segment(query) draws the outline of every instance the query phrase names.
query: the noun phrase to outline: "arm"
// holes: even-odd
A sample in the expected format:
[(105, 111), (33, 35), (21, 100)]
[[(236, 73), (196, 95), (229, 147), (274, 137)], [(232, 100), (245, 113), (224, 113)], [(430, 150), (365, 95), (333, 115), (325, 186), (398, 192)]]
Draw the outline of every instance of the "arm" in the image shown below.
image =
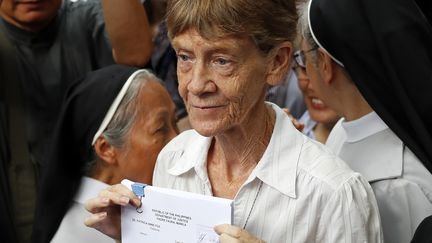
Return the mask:
[(112, 44), (113, 52), (113, 56), (116, 63), (134, 66), (142, 67), (146, 65), (150, 59), (153, 47), (151, 32), (146, 13), (140, 1), (136, 0), (102, 0), (102, 4), (107, 32)]
[(374, 242), (379, 243), (383, 242), (382, 228), (380, 222), (379, 212), (372, 189), (366, 180), (358, 174), (349, 179), (344, 183), (327, 199), (321, 210), (322, 211), (318, 226), (316, 242), (350, 242), (354, 243), (359, 242)]

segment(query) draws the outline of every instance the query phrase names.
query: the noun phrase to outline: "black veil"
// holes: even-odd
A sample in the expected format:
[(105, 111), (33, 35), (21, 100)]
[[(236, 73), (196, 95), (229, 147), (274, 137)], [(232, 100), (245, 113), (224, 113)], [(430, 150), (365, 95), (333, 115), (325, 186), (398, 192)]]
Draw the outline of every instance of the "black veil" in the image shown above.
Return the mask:
[(89, 73), (69, 87), (64, 100), (58, 122), (54, 132), (53, 145), (46, 170), (43, 176), (40, 189), (38, 193), (32, 242), (50, 242), (61, 222), (71, 203), (73, 198), (79, 187), (81, 178), (84, 174), (85, 163), (91, 159), (93, 155), (92, 141), (112, 103), (128, 79), (137, 69), (119, 65), (112, 65)]
[(414, 0), (312, 0), (310, 5), (309, 16), (311, 31), (322, 47), (334, 57), (341, 62), (367, 101), (383, 120), (423, 163), (428, 170), (432, 172), (432, 28), (426, 16)]

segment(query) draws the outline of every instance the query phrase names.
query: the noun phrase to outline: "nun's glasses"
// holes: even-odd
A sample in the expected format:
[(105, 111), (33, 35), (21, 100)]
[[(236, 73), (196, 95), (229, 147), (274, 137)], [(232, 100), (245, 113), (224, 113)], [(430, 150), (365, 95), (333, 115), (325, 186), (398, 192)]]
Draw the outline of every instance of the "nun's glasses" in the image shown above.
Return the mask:
[(306, 64), (305, 53), (307, 53), (315, 50), (319, 48), (317, 46), (306, 51), (300, 50), (295, 51), (294, 54), (294, 58), (297, 65), (302, 68), (306, 68)]

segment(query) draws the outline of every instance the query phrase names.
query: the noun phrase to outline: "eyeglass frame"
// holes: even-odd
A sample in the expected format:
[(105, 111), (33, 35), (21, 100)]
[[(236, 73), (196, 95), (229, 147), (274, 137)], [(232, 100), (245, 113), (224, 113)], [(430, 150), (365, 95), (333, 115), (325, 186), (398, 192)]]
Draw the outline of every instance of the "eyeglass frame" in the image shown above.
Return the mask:
[(294, 55), (294, 59), (298, 67), (305, 68), (306, 68), (306, 63), (305, 54), (318, 49), (320, 47), (315, 47), (305, 51), (300, 49), (300, 50), (295, 51), (293, 57)]

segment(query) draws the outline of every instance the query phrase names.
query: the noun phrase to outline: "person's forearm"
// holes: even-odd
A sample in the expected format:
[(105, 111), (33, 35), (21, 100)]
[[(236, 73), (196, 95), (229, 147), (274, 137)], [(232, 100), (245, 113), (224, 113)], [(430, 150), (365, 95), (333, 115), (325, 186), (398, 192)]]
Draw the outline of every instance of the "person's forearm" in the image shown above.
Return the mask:
[(141, 67), (147, 64), (151, 56), (153, 46), (151, 32), (145, 10), (139, 0), (102, 0), (104, 15), (106, 26), (106, 30), (112, 44), (114, 60), (119, 64), (123, 64)]

